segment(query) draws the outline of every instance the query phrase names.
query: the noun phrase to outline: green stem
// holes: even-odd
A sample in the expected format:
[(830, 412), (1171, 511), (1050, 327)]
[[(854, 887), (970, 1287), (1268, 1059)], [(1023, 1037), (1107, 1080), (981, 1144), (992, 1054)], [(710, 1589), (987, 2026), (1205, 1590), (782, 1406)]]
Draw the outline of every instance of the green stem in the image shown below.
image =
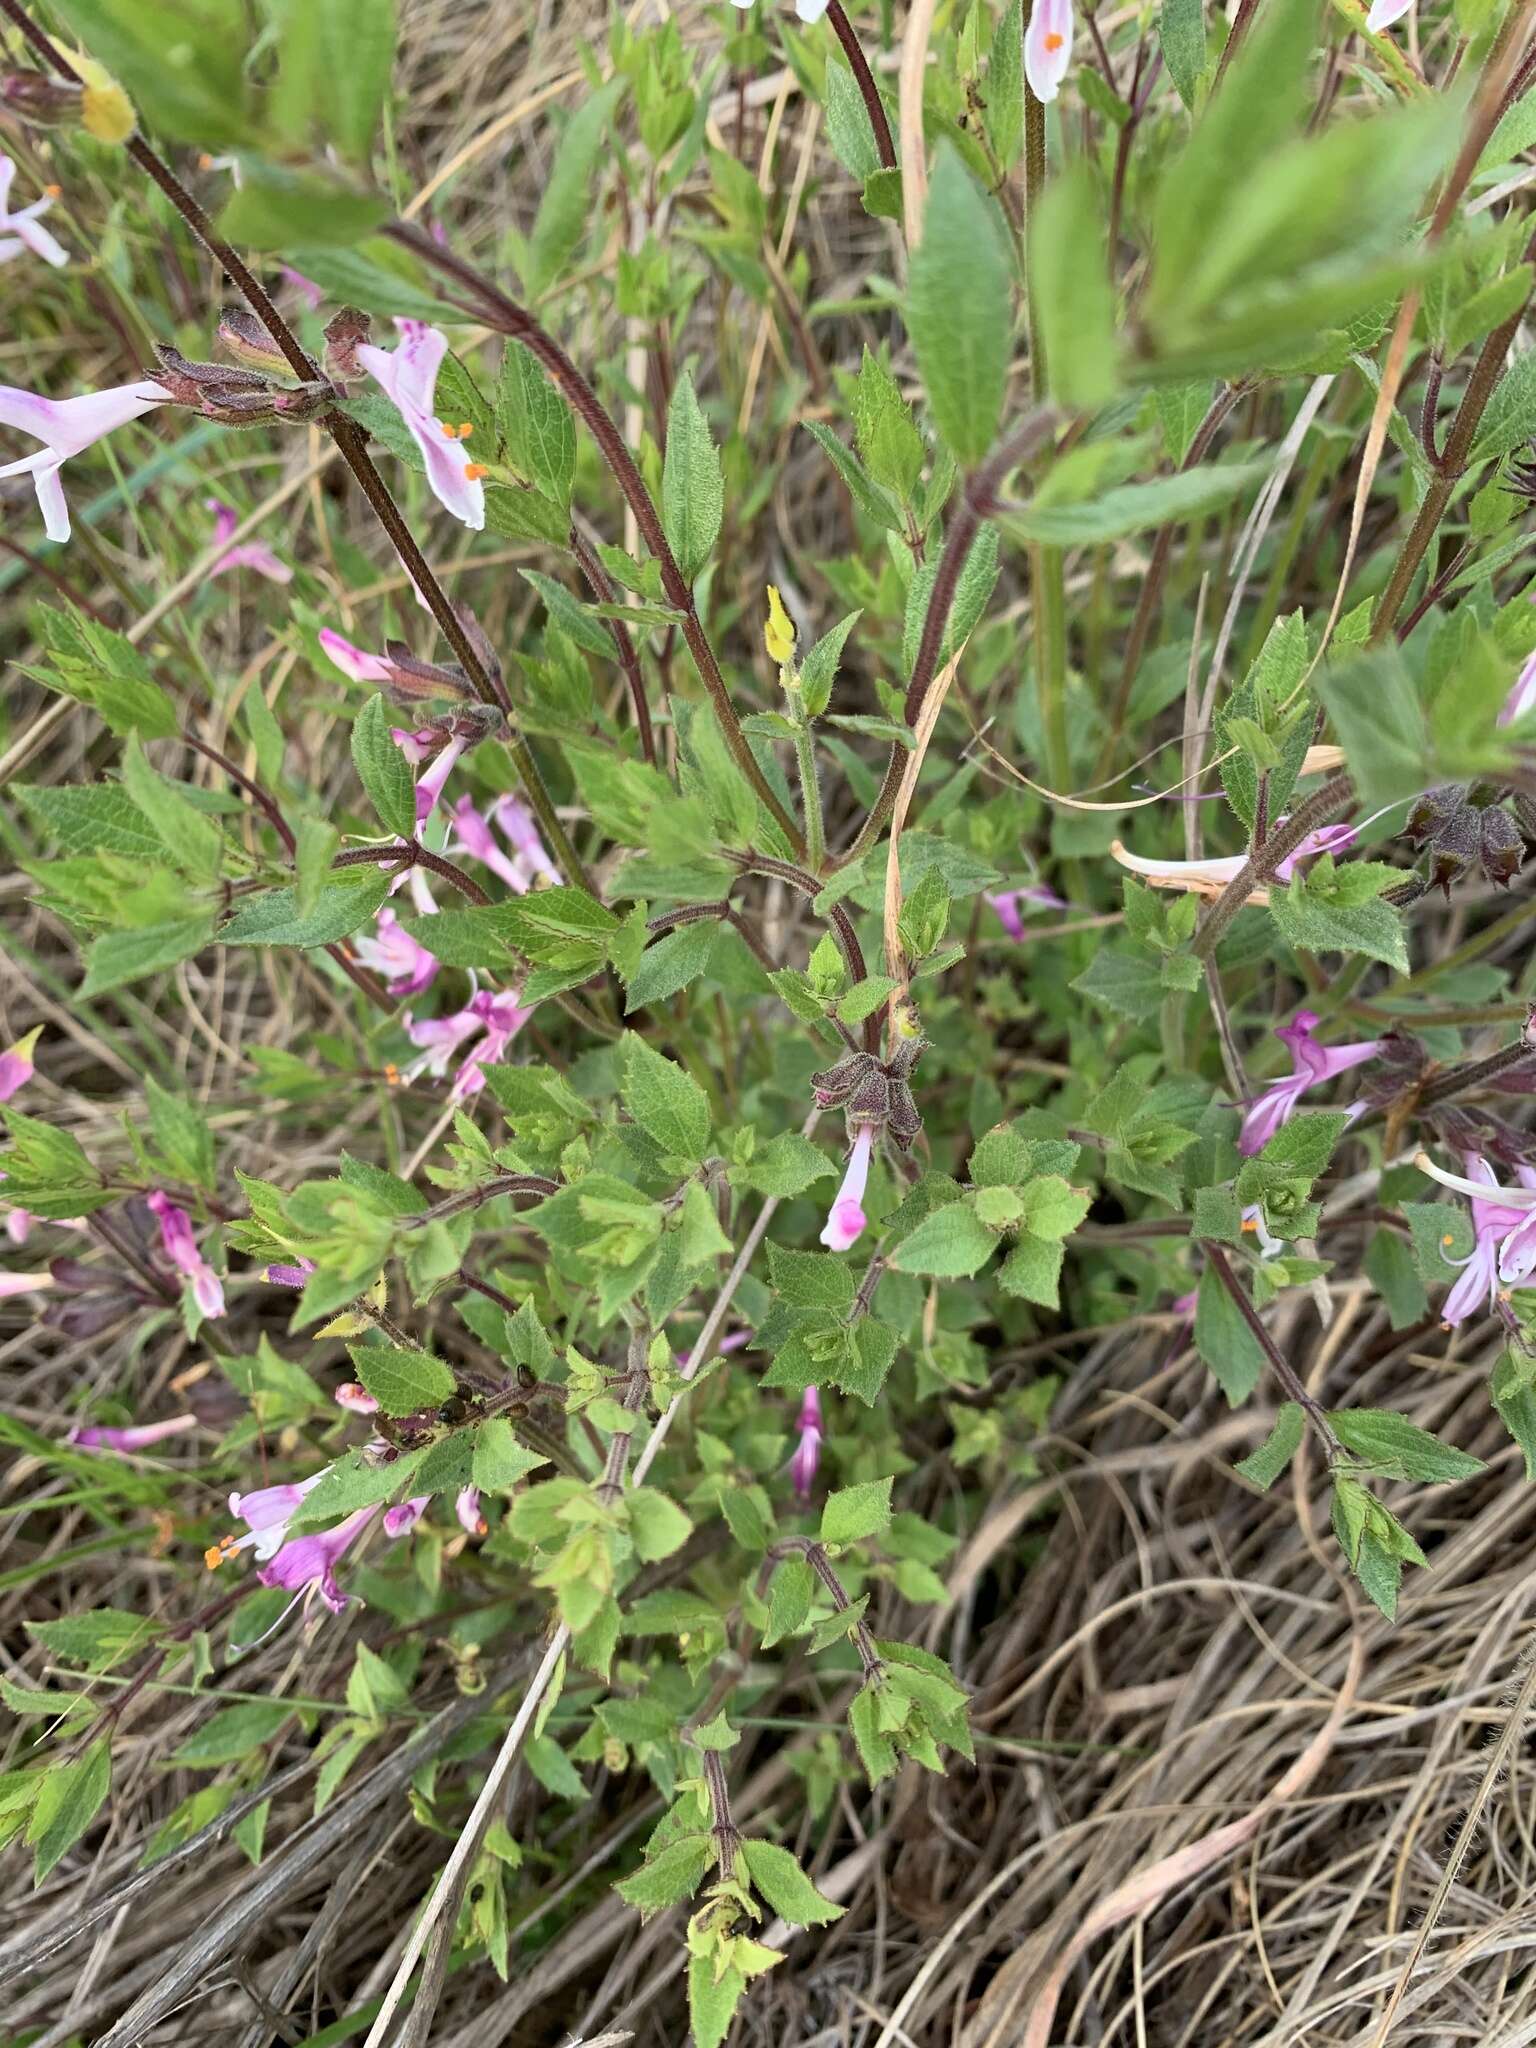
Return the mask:
[(1047, 778), (1057, 790), (1065, 790), (1071, 776), (1066, 711), (1067, 664), (1063, 551), (1059, 548), (1036, 545), (1030, 549), (1030, 579), (1032, 592), (1037, 694)]
[(813, 876), (820, 878), (826, 855), (826, 845), (822, 798), (815, 754), (814, 733), (801, 705), (796, 723), (795, 748), (805, 824), (806, 866)]

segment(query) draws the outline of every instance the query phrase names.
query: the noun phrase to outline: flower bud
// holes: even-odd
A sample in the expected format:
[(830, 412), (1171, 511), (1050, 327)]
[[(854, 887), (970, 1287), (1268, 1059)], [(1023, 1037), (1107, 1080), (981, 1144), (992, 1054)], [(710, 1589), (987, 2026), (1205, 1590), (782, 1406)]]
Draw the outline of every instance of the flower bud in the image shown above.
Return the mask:
[(83, 81), (81, 101), (81, 121), (86, 131), (95, 139), (109, 145), (122, 146), (130, 140), (136, 129), (136, 115), (131, 101), (125, 91), (102, 65), (93, 59), (82, 56), (75, 58), (75, 66)]
[(350, 305), (339, 310), (324, 328), (325, 348), (324, 366), (333, 377), (355, 379), (365, 374), (356, 354), (357, 347), (369, 341), (371, 332), (369, 316)]
[(217, 333), (218, 339), (230, 355), (248, 370), (267, 376), (290, 376), (291, 367), (261, 321), (245, 307), (228, 306), (222, 309)]
[(0, 71), (0, 107), (26, 124), (44, 127), (73, 125), (82, 115), (83, 88), (77, 81), (55, 78), (39, 70), (20, 68)]
[(1485, 876), (1495, 887), (1508, 888), (1523, 863), (1525, 852), (1523, 836), (1514, 819), (1502, 808), (1492, 807), (1481, 813), (1480, 865)]

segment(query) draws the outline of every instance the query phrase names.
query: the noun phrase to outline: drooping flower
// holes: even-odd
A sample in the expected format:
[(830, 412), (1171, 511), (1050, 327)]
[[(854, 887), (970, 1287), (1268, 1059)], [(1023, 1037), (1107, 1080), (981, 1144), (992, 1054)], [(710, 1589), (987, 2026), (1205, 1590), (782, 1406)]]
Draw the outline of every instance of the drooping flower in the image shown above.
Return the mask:
[(455, 1100), (478, 1092), (485, 1084), (484, 1067), (501, 1064), (508, 1048), (522, 1026), (533, 1013), (533, 1008), (521, 1006), (516, 992), (492, 993), (482, 992), (471, 999), (469, 1007), (483, 1022), (484, 1035), (462, 1064), (451, 1092)]
[(513, 848), (519, 862), (530, 877), (541, 876), (550, 883), (558, 885), (563, 878), (544, 845), (534, 816), (526, 804), (513, 792), (499, 798), (495, 810), (497, 822)]
[(1024, 61), (1027, 80), (1036, 98), (1045, 103), (1053, 102), (1070, 65), (1074, 26), (1071, 0), (1035, 0), (1024, 42)]
[(98, 1425), (74, 1426), (64, 1440), (75, 1447), (106, 1450), (129, 1456), (196, 1427), (197, 1417), (189, 1413), (152, 1423), (119, 1427)]
[(358, 959), (382, 977), (390, 994), (400, 996), (416, 994), (427, 988), (436, 976), (439, 964), (435, 957), (405, 930), (394, 911), (387, 906), (378, 911), (374, 936), (355, 939), (352, 944)]
[(254, 1549), (257, 1558), (264, 1561), (275, 1556), (287, 1539), (288, 1526), (308, 1493), (334, 1468), (327, 1464), (303, 1482), (282, 1483), (244, 1493), (232, 1492), (229, 1497), (229, 1512), (247, 1525), (244, 1536), (227, 1533), (205, 1552), (205, 1563), (211, 1571), (246, 1548)]
[[(1516, 1287), (1532, 1284), (1530, 1276), (1536, 1267), (1536, 1170), (1524, 1165), (1517, 1168), (1519, 1186), (1501, 1185), (1487, 1162), (1478, 1155), (1466, 1154), (1467, 1176), (1458, 1175), (1440, 1167), (1423, 1151), (1415, 1156), (1415, 1166), (1438, 1182), (1471, 1198), (1475, 1235), (1481, 1209), (1492, 1233), (1503, 1237), (1493, 1272), (1505, 1286)], [(1478, 1263), (1477, 1281), (1462, 1280), (1478, 1301), (1484, 1297), (1478, 1289), (1486, 1274), (1486, 1260), (1478, 1260), (1485, 1247), (1479, 1234), (1467, 1266)]]
[(316, 1263), (302, 1256), (291, 1262), (272, 1262), (265, 1267), (262, 1276), (268, 1283), (301, 1290), (316, 1269)]
[(472, 797), (465, 795), (452, 807), (453, 834), (449, 850), (476, 860), (486, 866), (517, 894), (527, 893), (531, 882), (521, 864), (508, 856), (499, 844), (488, 820), (476, 807)]
[(1373, 0), (1366, 22), (1367, 31), (1378, 34), (1408, 13), (1414, 4), (1414, 0)]
[[(1499, 1277), (1506, 1285), (1515, 1286), (1524, 1283), (1536, 1268), (1536, 1208), (1523, 1214), (1520, 1221), (1511, 1231), (1500, 1248)], [(1523, 1190), (1536, 1193), (1536, 1169), (1521, 1164), (1515, 1169)]]
[[(1275, 1034), (1291, 1048), (1294, 1072), (1269, 1084), (1248, 1105), (1238, 1141), (1238, 1151), (1245, 1156), (1256, 1155), (1283, 1125), (1289, 1121), (1308, 1090), (1376, 1056), (1380, 1040), (1328, 1048), (1316, 1045), (1313, 1034), (1320, 1018), (1312, 1011), (1300, 1011), (1289, 1025), (1278, 1028)], [(1357, 1113), (1358, 1105), (1352, 1105), (1351, 1114)]]
[[(1460, 1275), (1448, 1294), (1442, 1308), (1442, 1322), (1452, 1329), (1472, 1316), (1492, 1310), (1500, 1289), (1500, 1245), (1529, 1221), (1521, 1208), (1490, 1197), (1505, 1195), (1490, 1164), (1478, 1154), (1464, 1154), (1467, 1176), (1464, 1187), (1481, 1191), (1472, 1193), (1470, 1206), (1474, 1240), (1473, 1250), (1464, 1259), (1447, 1259), (1447, 1263), (1460, 1269)], [(1532, 1281), (1513, 1281), (1505, 1284), (1532, 1286)]]
[(809, 1500), (819, 1464), (820, 1450), (824, 1437), (822, 1412), (818, 1388), (812, 1384), (806, 1388), (796, 1425), (799, 1440), (791, 1462), (791, 1474), (795, 1495), (803, 1502)]
[(226, 1309), (220, 1278), (198, 1250), (188, 1213), (170, 1200), (163, 1191), (155, 1189), (146, 1197), (147, 1203), (159, 1222), (163, 1249), (172, 1266), (190, 1281), (193, 1297), (202, 1314), (209, 1318), (220, 1317)]
[(342, 1556), (377, 1512), (376, 1506), (362, 1507), (329, 1530), (305, 1534), (286, 1542), (256, 1574), (263, 1586), (284, 1588), (299, 1594), (313, 1586), (331, 1613), (341, 1613), (350, 1597), (339, 1590), (334, 1569)]
[(28, 251), (55, 267), (66, 267), (70, 260), (68, 253), (49, 231), (40, 226), (40, 217), (51, 206), (53, 194), (49, 194), (17, 212), (10, 211), (9, 196), (16, 166), (9, 157), (0, 154), (0, 265)]
[(33, 1077), (35, 1070), (33, 1054), (43, 1027), (38, 1025), (16, 1042), (0, 1056), (0, 1104), (8, 1101)]
[(1017, 941), (1025, 939), (1027, 935), (1021, 903), (1044, 908), (1067, 908), (1065, 900), (1048, 887), (1042, 885), (1025, 887), (994, 893), (984, 893), (983, 899), (996, 913), (1007, 937)]
[(333, 1400), (340, 1406), (354, 1413), (369, 1415), (378, 1412), (379, 1402), (365, 1387), (355, 1382), (341, 1383), (334, 1391)]
[(318, 634), (319, 644), (334, 665), (354, 681), (383, 683), (390, 680), (391, 670), (386, 658), (363, 650), (332, 629), (323, 627)]
[(455, 1500), (455, 1514), (461, 1526), (469, 1536), (483, 1537), (487, 1533), (488, 1525), (481, 1511), (481, 1497), (479, 1488), (472, 1485), (460, 1489)]
[(395, 321), (402, 340), (393, 352), (369, 343), (356, 348), (357, 361), (376, 380), (399, 411), (425, 460), (428, 485), (444, 507), (471, 529), (482, 530), (485, 520), (484, 467), (467, 459), (463, 443), (467, 428), (447, 426), (437, 418), (435, 407), (436, 381), (449, 344), (443, 332), (419, 321), (402, 319)]
[(414, 768), (430, 763), (426, 773), (419, 776), (416, 785), (416, 814), (418, 831), (432, 813), (448, 777), (458, 760), (474, 741), (464, 734), (448, 735), (436, 727), (428, 726), (412, 731), (391, 727), (391, 737)]
[(72, 531), (60, 473), (65, 462), (117, 428), (170, 400), (171, 392), (152, 380), (141, 381), (61, 401), (39, 397), (18, 388), (0, 386), (0, 425), (28, 435), (44, 444), (39, 452), (0, 467), (0, 477), (31, 474), (48, 537), (57, 543), (68, 542)]
[[(281, 561), (264, 542), (248, 541), (228, 548), (216, 559), (208, 574), (215, 577), (243, 567), (280, 585), (293, 581), (293, 569)], [(239, 516), (233, 507), (215, 498), (208, 498), (204, 507), (215, 514), (214, 540), (216, 545), (228, 539), (239, 526)]]
[[(1247, 855), (1217, 856), (1195, 860), (1151, 859), (1131, 853), (1118, 839), (1111, 844), (1111, 855), (1120, 865), (1144, 877), (1156, 887), (1178, 889), (1212, 897), (1219, 896), (1247, 864)], [(1354, 844), (1369, 818), (1358, 825), (1342, 823), (1321, 827), (1305, 835), (1295, 850), (1275, 865), (1275, 880), (1289, 885), (1299, 865), (1322, 854), (1342, 852)], [(1268, 888), (1257, 883), (1245, 900), (1250, 904), (1263, 905), (1269, 901)], [(1276, 823), (1285, 823), (1284, 815)]]
[(48, 1290), (57, 1284), (52, 1271), (45, 1270), (38, 1272), (0, 1271), (0, 1300)]
[(438, 1079), (445, 1078), (450, 1063), (459, 1049), (482, 1029), (482, 1021), (471, 1007), (467, 1007), (439, 1018), (416, 1020), (406, 1011), (402, 1020), (407, 1036), (420, 1050), (421, 1055), (402, 1068), (402, 1077), (409, 1081), (424, 1073)]
[(830, 1250), (840, 1252), (850, 1249), (866, 1227), (867, 1220), (862, 1204), (869, 1172), (875, 1131), (871, 1125), (860, 1125), (856, 1131), (844, 1175), (820, 1236), (820, 1242)]
[(409, 1532), (419, 1520), (429, 1504), (431, 1495), (410, 1498), (387, 1509), (384, 1516), (384, 1529), (388, 1538), (395, 1539)]
[(1501, 727), (1509, 725), (1536, 707), (1536, 652), (1525, 661), (1496, 722)]

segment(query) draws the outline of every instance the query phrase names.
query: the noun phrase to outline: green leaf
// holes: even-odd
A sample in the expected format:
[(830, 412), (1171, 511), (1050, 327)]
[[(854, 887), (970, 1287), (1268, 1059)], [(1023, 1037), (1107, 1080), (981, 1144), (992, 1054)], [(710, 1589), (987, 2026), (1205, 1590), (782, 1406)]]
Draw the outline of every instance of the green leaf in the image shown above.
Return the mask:
[(454, 1374), (446, 1364), (424, 1352), (404, 1347), (368, 1344), (348, 1347), (359, 1381), (378, 1401), (384, 1414), (392, 1417), (405, 1416), (442, 1405), (457, 1390)]
[(248, 141), (251, 133), (244, 62), (250, 41), (250, 26), (242, 0), (59, 0), (53, 11), (74, 32), (83, 46), (123, 84), (148, 127), (174, 140), (215, 149)]
[(724, 507), (724, 481), (720, 458), (695, 392), (691, 374), (685, 370), (676, 383), (670, 407), (662, 486), (663, 527), (684, 578), (691, 583), (705, 566), (720, 531)]
[(1001, 515), (1001, 524), (1019, 540), (1062, 546), (1099, 543), (1170, 523), (1182, 522), (1216, 508), (1243, 494), (1267, 472), (1266, 463), (1199, 465), (1153, 481), (1117, 486), (1084, 503), (1026, 507)]
[(728, 1965), (718, 1975), (713, 1954), (696, 1952), (689, 1955), (687, 1980), (689, 2020), (694, 2048), (721, 2048), (746, 1988), (746, 1979), (739, 1970)]
[(826, 64), (824, 99), (828, 138), (835, 153), (845, 168), (860, 184), (880, 168), (880, 156), (865, 102), (848, 66), (837, 57)]
[(1060, 1176), (1048, 1175), (1031, 1182), (1023, 1191), (1022, 1226), (1038, 1239), (1059, 1239), (1068, 1236), (1086, 1217), (1093, 1198), (1090, 1191), (1071, 1186)]
[(1064, 1259), (1064, 1244), (1060, 1241), (1024, 1235), (1011, 1247), (998, 1271), (998, 1284), (1003, 1292), (1052, 1309), (1059, 1307), (1059, 1281)]
[(779, 1132), (768, 1144), (756, 1151), (745, 1167), (739, 1169), (740, 1177), (758, 1193), (786, 1200), (801, 1193), (818, 1180), (835, 1176), (837, 1169), (827, 1156), (800, 1132)]
[(1383, 1227), (1374, 1234), (1363, 1261), (1365, 1273), (1384, 1303), (1392, 1330), (1408, 1328), (1423, 1318), (1428, 1308), (1427, 1291), (1417, 1269), (1411, 1248), (1397, 1232)]
[(1159, 18), (1159, 38), (1166, 68), (1185, 107), (1192, 113), (1195, 109), (1197, 88), (1205, 66), (1206, 38), (1202, 0), (1162, 0)]
[(934, 419), (956, 460), (968, 467), (981, 460), (995, 440), (1001, 418), (1012, 346), (1012, 302), (1008, 260), (998, 213), (973, 180), (953, 145), (940, 145), (930, 183), (922, 241), (909, 262), (906, 319)]
[(562, 509), (569, 507), (577, 455), (575, 423), (571, 411), (549, 376), (523, 343), (510, 341), (502, 361), (496, 400), (496, 423), (513, 470), (525, 476)]
[(1031, 301), (1038, 322), (1051, 397), (1067, 410), (1093, 412), (1114, 396), (1118, 381), (1114, 290), (1108, 273), (1104, 222), (1094, 179), (1081, 159), (1070, 162), (1048, 183), (1033, 216), (1029, 237)]
[(26, 1841), (34, 1850), (34, 1883), (40, 1884), (89, 1827), (108, 1796), (111, 1778), (110, 1749), (106, 1739), (96, 1741), (78, 1760), (61, 1763), (53, 1761), (43, 1775), (26, 1832)]
[(1523, 1454), (1527, 1481), (1536, 1479), (1536, 1385), (1533, 1381), (1532, 1359), (1507, 1349), (1496, 1363), (1490, 1382), (1490, 1394), (1499, 1415)]
[(1197, 1353), (1212, 1372), (1231, 1406), (1236, 1406), (1251, 1394), (1267, 1364), (1266, 1353), (1213, 1268), (1207, 1265), (1199, 1282), (1194, 1336)]
[(123, 791), (108, 784), (63, 787), (13, 786), (13, 792), (27, 811), (67, 854), (86, 854), (102, 851), (145, 860), (158, 860), (162, 843), (144, 815)]
[(293, 1708), (286, 1701), (244, 1701), (218, 1711), (179, 1746), (171, 1760), (189, 1768), (210, 1769), (236, 1762), (265, 1748), (283, 1726), (293, 1718)]
[(802, 1631), (808, 1617), (815, 1586), (812, 1570), (803, 1558), (788, 1558), (777, 1565), (770, 1589), (768, 1623), (761, 1639), (761, 1647), (765, 1650)]
[(325, 125), (344, 155), (365, 165), (390, 84), (396, 44), (395, 0), (324, 0), (318, 9), (320, 53), (326, 88), (322, 102)]
[(898, 1271), (941, 1278), (968, 1277), (978, 1271), (998, 1247), (999, 1237), (982, 1223), (968, 1203), (954, 1203), (932, 1211), (890, 1254), (891, 1265)]
[(844, 1909), (823, 1896), (787, 1850), (762, 1840), (748, 1840), (742, 1844), (742, 1855), (755, 1889), (782, 1919), (799, 1926), (825, 1926), (843, 1916)]
[(314, 947), (335, 943), (353, 934), (372, 918), (388, 895), (388, 874), (369, 868), (356, 879), (328, 884), (311, 914), (301, 916), (294, 887), (275, 888), (245, 902), (217, 934), (221, 944)]
[(891, 1515), (890, 1499), (892, 1479), (886, 1478), (856, 1485), (831, 1493), (824, 1506), (820, 1524), (820, 1542), (830, 1545), (845, 1545), (880, 1534), (889, 1526)]
[(634, 1033), (626, 1033), (623, 1043), (623, 1082), (620, 1096), (635, 1122), (667, 1152), (700, 1164), (706, 1155), (712, 1122), (707, 1096), (693, 1079)]
[(471, 1477), (475, 1486), (487, 1491), (510, 1492), (528, 1473), (549, 1462), (547, 1458), (529, 1450), (518, 1441), (509, 1421), (503, 1417), (490, 1417), (475, 1429)]
[(719, 925), (713, 920), (699, 920), (667, 932), (646, 949), (627, 985), (626, 1016), (643, 1007), (665, 1002), (706, 972), (719, 934)]
[(631, 1490), (624, 1497), (630, 1533), (637, 1553), (644, 1562), (654, 1562), (674, 1554), (692, 1535), (693, 1524), (682, 1508), (652, 1487), (641, 1486)]
[(628, 82), (620, 76), (588, 92), (564, 129), (546, 180), (523, 266), (524, 282), (531, 296), (538, 299), (558, 280), (588, 229), (592, 216), (590, 189), (595, 169), (604, 150), (609, 120)]
[[(461, 312), (433, 294), (417, 259), (381, 236), (370, 237), (352, 248), (318, 246), (306, 241), (285, 251), (288, 260), (339, 304), (349, 304), (379, 316), (429, 320), (462, 318)], [(394, 412), (384, 400), (383, 411)]]
[(1269, 906), (1279, 932), (1292, 945), (1315, 954), (1331, 953), (1360, 954), (1406, 973), (1409, 966), (1402, 917), (1395, 907), (1381, 901), (1346, 901), (1342, 879), (1351, 869), (1366, 866), (1380, 869), (1379, 884), (1387, 885), (1401, 878), (1396, 871), (1379, 863), (1353, 863), (1336, 870), (1331, 856), (1323, 855), (1310, 873), (1297, 871), (1289, 886), (1269, 885)]
[(1481, 1460), (1441, 1443), (1432, 1434), (1389, 1410), (1354, 1409), (1330, 1413), (1330, 1423), (1343, 1445), (1369, 1464), (1378, 1476), (1435, 1484), (1454, 1483), (1472, 1476), (1484, 1469)]
[(214, 938), (211, 913), (103, 935), (93, 942), (86, 957), (86, 974), (78, 993), (83, 1000), (98, 996), (155, 972), (163, 971), (198, 952)]
[(385, 827), (404, 840), (413, 840), (416, 828), (415, 784), (413, 772), (403, 752), (390, 737), (390, 718), (381, 695), (375, 694), (366, 701), (352, 725), (351, 753), (362, 785)]
[(222, 836), (216, 823), (196, 808), (148, 764), (137, 739), (129, 738), (123, 750), (124, 781), (130, 799), (154, 829), (174, 862), (192, 879), (206, 881), (218, 875), (222, 852)]
[(1304, 1416), (1300, 1404), (1287, 1402), (1281, 1405), (1269, 1435), (1262, 1445), (1234, 1467), (1239, 1475), (1265, 1490), (1272, 1486), (1289, 1464), (1301, 1442), (1304, 1429)]
[(45, 663), (23, 665), (25, 673), (46, 686), (92, 707), (116, 735), (148, 739), (173, 736), (180, 727), (176, 711), (168, 695), (155, 680), (143, 656), (127, 637), (74, 609), (48, 608), (39, 615), (48, 656)]
[(145, 1097), (155, 1144), (175, 1176), (199, 1187), (212, 1188), (214, 1178), (214, 1147), (212, 1134), (204, 1114), (189, 1100), (166, 1089), (151, 1075), (144, 1076)]
[(265, 251), (285, 251), (302, 237), (324, 246), (350, 247), (368, 236), (390, 216), (389, 203), (377, 193), (361, 190), (332, 171), (301, 169), (246, 156), (242, 161), (242, 182), (219, 215), (220, 234), (233, 243)]

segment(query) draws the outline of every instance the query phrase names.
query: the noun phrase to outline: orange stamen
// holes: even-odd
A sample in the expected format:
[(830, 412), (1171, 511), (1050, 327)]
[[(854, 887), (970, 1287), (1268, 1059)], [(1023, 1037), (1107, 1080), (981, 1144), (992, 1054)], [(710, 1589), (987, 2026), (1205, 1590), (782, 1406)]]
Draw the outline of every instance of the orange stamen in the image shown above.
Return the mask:
[(1442, 1236), (1442, 1247), (1450, 1247), (1454, 1242), (1454, 1234), (1447, 1232)]
[(236, 1546), (236, 1538), (231, 1534), (226, 1534), (219, 1539), (218, 1543), (205, 1550), (205, 1567), (210, 1570), (215, 1570), (233, 1553)]
[(386, 1083), (391, 1087), (400, 1085), (401, 1081), (400, 1069), (394, 1062), (386, 1062), (382, 1070)]
[(1044, 46), (1047, 53), (1053, 54), (1062, 48), (1065, 40), (1061, 34), (1056, 32), (1048, 32), (1044, 38)]
[(485, 465), (473, 462), (465, 465), (463, 474), (467, 480), (476, 481), (484, 478), (489, 472)]
[(469, 438), (473, 430), (472, 422), (462, 422), (458, 428), (458, 439), (463, 440)]
[(1255, 1232), (1257, 1228), (1257, 1223), (1255, 1219), (1249, 1218), (1244, 1218), (1241, 1223), (1241, 1230), (1245, 1232)]
[(48, 198), (56, 200), (62, 197), (62, 186), (56, 183), (51, 183), (44, 186), (43, 191)]

